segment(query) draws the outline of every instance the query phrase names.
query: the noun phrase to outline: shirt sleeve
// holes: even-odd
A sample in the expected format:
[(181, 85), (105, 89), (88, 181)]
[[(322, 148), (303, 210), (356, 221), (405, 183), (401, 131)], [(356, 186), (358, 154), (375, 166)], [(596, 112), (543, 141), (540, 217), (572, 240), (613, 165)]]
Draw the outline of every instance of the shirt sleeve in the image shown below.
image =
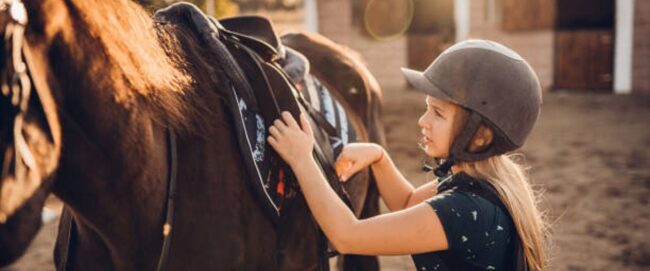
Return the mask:
[(510, 234), (511, 224), (509, 216), (501, 210), (498, 206), (475, 194), (470, 192), (466, 192), (446, 191), (426, 201), (435, 211), (443, 227), (448, 243), (449, 250), (455, 250), (468, 260), (472, 260), (481, 255), (485, 255), (484, 250), (500, 249), (506, 247), (510, 241)]

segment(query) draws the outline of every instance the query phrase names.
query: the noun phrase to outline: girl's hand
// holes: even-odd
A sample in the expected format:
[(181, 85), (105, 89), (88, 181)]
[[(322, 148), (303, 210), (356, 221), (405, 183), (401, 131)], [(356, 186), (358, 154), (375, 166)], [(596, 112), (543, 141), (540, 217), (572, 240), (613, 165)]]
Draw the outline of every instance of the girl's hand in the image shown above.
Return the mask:
[(312, 154), (314, 142), (313, 132), (309, 123), (302, 112), (300, 115), (300, 126), (289, 112), (285, 111), (281, 113), (281, 119), (276, 119), (273, 125), (269, 129), (269, 136), (267, 139), (268, 142), (289, 166), (293, 167), (299, 162), (309, 161), (308, 159), (312, 158)]
[(381, 146), (373, 143), (350, 143), (344, 147), (335, 164), (335, 167), (337, 174), (342, 181), (346, 181), (353, 175), (362, 169), (370, 165), (378, 162), (382, 160), (384, 156), (384, 151)]

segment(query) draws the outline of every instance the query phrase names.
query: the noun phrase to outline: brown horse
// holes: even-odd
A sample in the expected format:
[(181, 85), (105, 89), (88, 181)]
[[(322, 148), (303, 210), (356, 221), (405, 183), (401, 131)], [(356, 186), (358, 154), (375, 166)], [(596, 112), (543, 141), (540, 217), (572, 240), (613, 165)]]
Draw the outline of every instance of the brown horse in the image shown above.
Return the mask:
[[(228, 90), (223, 70), (213, 65), (215, 57), (190, 30), (178, 25), (158, 24), (139, 6), (127, 0), (34, 0), (25, 3), (28, 16), (25, 32), (24, 49), (34, 90), (27, 106), (18, 108), (7, 98), (0, 101), (0, 146), (2, 167), (0, 189), (0, 262), (6, 264), (22, 253), (40, 225), (40, 212), (45, 196), (51, 192), (61, 198), (72, 215), (76, 227), (69, 251), (56, 251), (57, 259), (66, 258), (68, 270), (155, 270), (162, 252), (169, 167), (167, 132), (172, 128), (176, 134), (178, 168), (174, 223), (169, 257), (164, 268), (168, 270), (204, 270), (208, 268), (235, 270), (317, 270), (320, 256), (317, 250), (318, 232), (302, 198), (298, 197), (284, 207), (283, 227), (278, 228), (263, 213), (250, 190), (233, 126), (231, 112), (227, 110), (223, 92)], [(349, 110), (363, 140), (383, 141), (378, 119), (380, 92), (374, 79), (353, 55), (338, 46), (311, 39), (302, 44), (308, 47), (310, 42), (320, 48), (313, 53), (304, 52), (321, 69), (317, 75), (327, 82)], [(377, 213), (376, 191), (366, 172), (349, 183), (354, 205), (363, 206), (358, 213), (367, 216)], [(329, 74), (326, 63), (318, 58), (328, 54), (335, 63), (348, 63), (344, 74)], [(353, 258), (345, 265), (376, 270), (376, 259)], [(5, 37), (14, 29), (9, 12), (3, 12), (0, 21)], [(1, 60), (3, 77), (16, 60), (6, 54)], [(347, 78), (358, 78), (347, 86), (334, 83)], [(10, 52), (12, 43), (5, 40), (2, 47)], [(14, 131), (19, 118), (22, 124), (17, 135)]]

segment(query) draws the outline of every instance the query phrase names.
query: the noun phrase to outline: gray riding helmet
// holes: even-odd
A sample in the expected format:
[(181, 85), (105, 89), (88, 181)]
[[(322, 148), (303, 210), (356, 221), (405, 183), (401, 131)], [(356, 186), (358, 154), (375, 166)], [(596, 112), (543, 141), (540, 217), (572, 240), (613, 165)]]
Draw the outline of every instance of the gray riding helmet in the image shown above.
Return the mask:
[[(453, 163), (460, 161), (476, 161), (517, 149), (523, 145), (539, 116), (542, 102), (541, 87), (537, 76), (528, 63), (514, 51), (496, 42), (485, 40), (468, 40), (455, 44), (440, 54), (424, 72), (402, 68), (403, 73), (410, 84), (416, 89), (428, 95), (455, 103), (469, 110), (470, 115), (459, 135), (454, 139), (448, 159)], [(467, 146), (482, 122), (494, 131), (494, 139), (492, 144), (482, 151), (477, 153), (467, 152)]]

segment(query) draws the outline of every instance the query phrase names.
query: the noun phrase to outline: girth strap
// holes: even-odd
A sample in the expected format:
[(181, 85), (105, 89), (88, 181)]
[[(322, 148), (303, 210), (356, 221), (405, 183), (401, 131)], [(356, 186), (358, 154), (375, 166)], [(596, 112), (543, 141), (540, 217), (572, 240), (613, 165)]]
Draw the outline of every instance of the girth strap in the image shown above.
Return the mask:
[(159, 258), (157, 270), (162, 271), (166, 270), (167, 265), (166, 265), (169, 254), (173, 229), (174, 219), (174, 207), (176, 192), (177, 170), (178, 166), (177, 155), (177, 150), (176, 135), (173, 130), (174, 129), (169, 128), (167, 133), (168, 135), (167, 139), (168, 153), (168, 184), (166, 202), (166, 209), (165, 222), (162, 227), (163, 239), (163, 244), (160, 256)]
[(67, 270), (67, 267), (70, 256), (71, 246), (76, 235), (76, 226), (73, 220), (71, 212), (67, 206), (64, 206), (60, 219), (59, 223), (58, 236), (55, 244), (54, 257), (54, 261), (56, 265), (56, 270), (61, 271)]

